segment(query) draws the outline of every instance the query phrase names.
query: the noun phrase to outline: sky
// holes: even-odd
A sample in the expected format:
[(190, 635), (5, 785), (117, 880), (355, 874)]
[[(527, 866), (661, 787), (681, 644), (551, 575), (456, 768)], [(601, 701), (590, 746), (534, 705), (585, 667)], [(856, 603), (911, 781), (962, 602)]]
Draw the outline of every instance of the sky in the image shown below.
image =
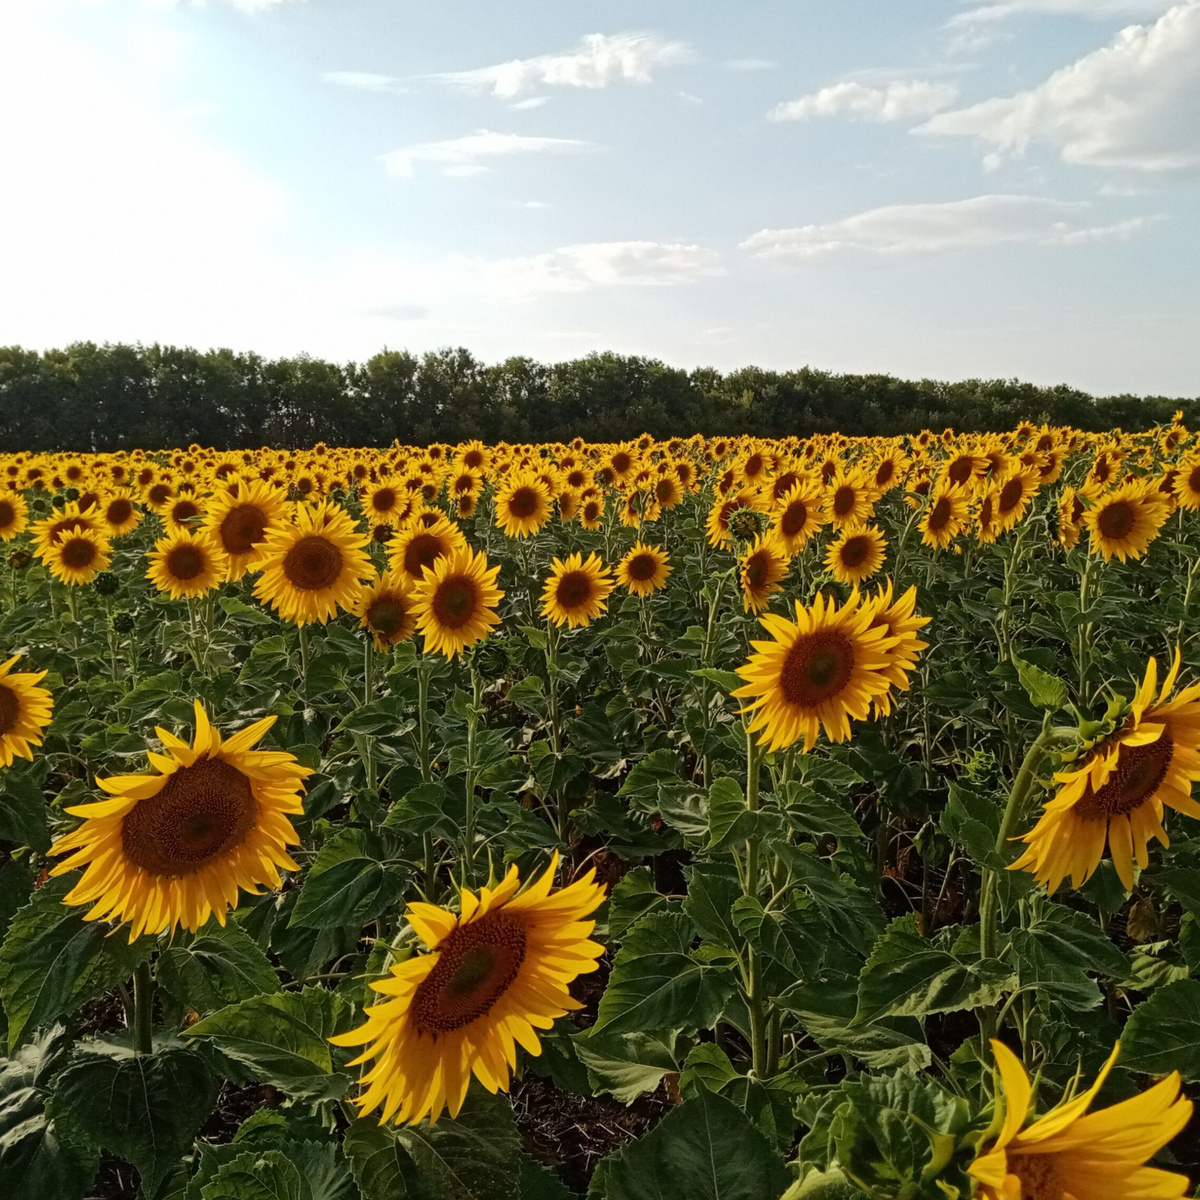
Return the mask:
[(677, 366), (800, 368), (946, 379), (1013, 377), (1094, 391), (1200, 397), (1200, 0), (649, 0), (512, 0), (0, 0), (0, 343), (43, 349), (79, 340), (160, 343), (361, 360), (385, 347), (419, 352), (461, 344), (489, 363), (517, 354), (552, 362), (602, 350), (651, 356)]

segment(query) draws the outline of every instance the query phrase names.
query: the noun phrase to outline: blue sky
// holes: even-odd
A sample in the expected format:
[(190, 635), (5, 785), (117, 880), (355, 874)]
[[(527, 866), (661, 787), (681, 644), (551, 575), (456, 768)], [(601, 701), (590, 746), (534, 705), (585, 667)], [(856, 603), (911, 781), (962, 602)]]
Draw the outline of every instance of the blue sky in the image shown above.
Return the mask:
[(1200, 0), (792, 0), (462, 3), (404, 0), (6, 0), (0, 6), (0, 342), (47, 348), (77, 339), (151, 341), (360, 359), (379, 349), (464, 345), (489, 362), (517, 353), (552, 361), (606, 348), (681, 365), (801, 367), (947, 378), (1010, 376), (1107, 392), (1200, 395)]

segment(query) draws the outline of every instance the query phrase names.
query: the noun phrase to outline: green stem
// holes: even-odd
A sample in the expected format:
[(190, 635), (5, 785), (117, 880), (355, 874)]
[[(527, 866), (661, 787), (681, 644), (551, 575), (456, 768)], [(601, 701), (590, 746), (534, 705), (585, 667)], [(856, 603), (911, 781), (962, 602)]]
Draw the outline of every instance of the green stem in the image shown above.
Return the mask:
[[(556, 763), (561, 753), (561, 721), (558, 688), (558, 631), (556, 627), (548, 623), (547, 628), (548, 634), (546, 652), (550, 744)], [(567, 842), (567, 811), (568, 801), (565, 795), (548, 796), (547, 800), (555, 805), (558, 836), (562, 841)]]
[(309, 647), (307, 625), (301, 623), (298, 627), (299, 646), (301, 659), (301, 679), (302, 689), (306, 686), (309, 666)]
[[(750, 1037), (753, 1073), (760, 1079), (768, 1077), (766, 1004), (763, 992), (762, 963), (758, 951), (752, 945), (747, 950), (748, 962), (747, 1006), (750, 1018)], [(758, 812), (760, 805), (759, 785), (760, 753), (753, 734), (746, 731), (746, 759), (747, 763), (746, 800), (748, 812)], [(747, 840), (744, 892), (747, 897), (758, 899), (760, 875), (760, 838), (755, 834)]]
[[(364, 642), (364, 679), (363, 702), (366, 706), (372, 702), (374, 694), (374, 644), (369, 632)], [(368, 788), (374, 791), (377, 785), (377, 780), (371, 735), (363, 735), (362, 753)]]
[[(1080, 620), (1077, 630), (1077, 672), (1080, 704), (1086, 706), (1088, 702), (1087, 676), (1088, 677), (1091, 625)], [(1094, 557), (1088, 552), (1085, 561), (1085, 567), (1080, 577), (1079, 608), (1080, 618), (1085, 613), (1091, 600), (1089, 588)]]
[[(418, 697), (418, 745), (419, 765), (422, 782), (427, 784), (432, 779), (428, 714), (430, 659), (424, 654), (417, 659)], [(436, 865), (433, 836), (428, 830), (422, 837), (425, 884), (425, 897), (428, 903), (436, 903)]]
[(472, 701), (468, 717), (466, 759), (464, 842), (464, 874), (468, 883), (473, 879), (474, 864), (476, 809), (476, 740), (479, 712), (482, 696), (482, 682), (472, 655), (470, 666), (472, 689)]
[(133, 1047), (136, 1054), (150, 1054), (152, 1050), (152, 1027), (154, 992), (154, 983), (149, 962), (144, 960), (137, 966), (134, 977), (134, 995), (133, 999), (134, 1017), (132, 1030), (133, 1036)]
[[(703, 649), (702, 666), (707, 668), (712, 666), (715, 649), (715, 635), (716, 623), (728, 575), (727, 571), (718, 576), (711, 601)], [(706, 727), (709, 721), (711, 700), (709, 679), (701, 679), (702, 713), (703, 722)], [(711, 770), (708, 753), (702, 754), (702, 778), (705, 789), (709, 786)]]

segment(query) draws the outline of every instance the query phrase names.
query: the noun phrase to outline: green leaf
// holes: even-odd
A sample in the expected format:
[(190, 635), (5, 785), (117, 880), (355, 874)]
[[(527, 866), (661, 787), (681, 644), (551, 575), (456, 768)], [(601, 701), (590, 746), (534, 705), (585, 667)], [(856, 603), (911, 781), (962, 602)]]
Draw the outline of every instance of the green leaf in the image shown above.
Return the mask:
[(69, 1136), (65, 1138), (45, 1107), (54, 1075), (66, 1060), (72, 1044), (60, 1026), (55, 1028), (21, 1048), (13, 1058), (0, 1060), (0, 1174), (6, 1200), (80, 1200), (98, 1165), (96, 1150)]
[(296, 1099), (315, 1100), (343, 1097), (351, 1082), (349, 1075), (335, 1070), (328, 1038), (335, 1032), (344, 1005), (334, 992), (309, 986), (301, 991), (257, 996), (219, 1010), (185, 1031), (185, 1037), (207, 1043), (247, 1069), (255, 1079), (275, 1085)]
[(615, 960), (608, 985), (600, 1001), (594, 1029), (596, 1033), (654, 1033), (713, 1027), (734, 989), (734, 979), (728, 969), (704, 962), (690, 953), (691, 925), (681, 913), (657, 913), (644, 918), (631, 930)]
[(780, 965), (791, 979), (802, 977), (814, 970), (821, 960), (823, 948), (799, 913), (785, 911), (767, 911), (760, 900), (753, 896), (740, 896), (732, 904), (732, 919), (746, 941), (768, 959)]
[(201, 1188), (201, 1200), (311, 1200), (311, 1195), (299, 1167), (281, 1150), (269, 1150), (261, 1152), (246, 1151), (221, 1166), (213, 1179)]
[(519, 1194), (520, 1200), (574, 1200), (574, 1196), (565, 1186), (554, 1173), (524, 1153), (520, 1165)]
[(714, 944), (733, 950), (739, 950), (744, 940), (734, 919), (733, 906), (742, 895), (742, 889), (731, 862), (718, 862), (692, 866), (685, 869), (687, 891), (682, 904), (683, 911), (703, 937)]
[(0, 1001), (9, 1020), (8, 1043), (11, 1052), (30, 1031), (77, 1011), (83, 1003), (129, 977), (148, 945), (148, 939), (129, 947), (124, 936), (107, 937), (108, 929), (100, 922), (85, 922), (83, 908), (63, 906), (62, 899), (78, 880), (74, 875), (50, 880), (16, 913), (0, 950)]
[(359, 925), (376, 916), (401, 895), (404, 884), (404, 874), (381, 863), (384, 853), (378, 838), (359, 828), (346, 828), (337, 832), (323, 844), (314, 863), (307, 871), (289, 925), (320, 929)]
[(275, 993), (280, 990), (278, 977), (266, 956), (255, 941), (232, 921), (223, 926), (211, 919), (207, 926), (191, 939), (174, 944), (160, 955), (157, 965), (157, 978), (160, 986), (180, 1003), (203, 1015), (257, 995)]
[(607, 1200), (712, 1200), (765, 1200), (779, 1196), (788, 1183), (783, 1160), (749, 1118), (734, 1103), (705, 1089), (694, 1099), (688, 1100), (674, 1110), (645, 1137), (605, 1159), (601, 1165), (603, 1193)]
[(0, 840), (27, 846), (39, 853), (44, 853), (50, 848), (51, 838), (48, 821), (48, 808), (41, 785), (26, 773), (18, 773), (19, 768), (10, 768), (0, 779)]
[(1022, 686), (1035, 706), (1053, 711), (1065, 706), (1069, 697), (1069, 691), (1065, 682), (1056, 676), (1019, 657), (1013, 652), (1012, 659)]
[(825, 796), (811, 788), (798, 783), (790, 783), (786, 788), (784, 813), (789, 824), (798, 831), (818, 836), (829, 835), (844, 837), (860, 838), (865, 836), (844, 796), (836, 798)]
[(641, 866), (629, 871), (616, 885), (608, 897), (608, 935), (610, 940), (620, 942), (627, 930), (645, 915), (667, 904), (667, 898), (660, 893), (654, 885), (652, 872), (647, 867)]
[(384, 821), (385, 828), (396, 829), (413, 836), (419, 836), (434, 832), (449, 839), (457, 836), (458, 827), (452, 810), (448, 812), (451, 802), (450, 793), (443, 782), (428, 782), (420, 784), (407, 792), (391, 806)]
[(1121, 1035), (1121, 1065), (1130, 1070), (1161, 1076), (1177, 1069), (1187, 1081), (1200, 1080), (1200, 980), (1181, 979), (1158, 990), (1134, 1010)]
[(572, 1038), (576, 1055), (587, 1068), (589, 1081), (594, 1092), (611, 1094), (619, 1101), (629, 1104), (645, 1093), (657, 1089), (664, 1076), (679, 1069), (672, 1047), (673, 1038), (666, 1040), (641, 1033), (605, 1036), (589, 1030)]
[(780, 1200), (866, 1200), (867, 1194), (853, 1184), (839, 1167), (831, 1167), (825, 1170), (811, 1170), (784, 1193)]
[(210, 1111), (216, 1095), (216, 1082), (202, 1058), (192, 1050), (177, 1046), (163, 1047), (150, 1054), (136, 1055), (127, 1047), (98, 1041), (78, 1049), (55, 1083), (53, 1109), (56, 1120), (82, 1131), (94, 1143), (129, 1161), (139, 1172), (143, 1192), (150, 1196), (191, 1145), (195, 1133)]
[(1006, 865), (995, 849), (1001, 816), (998, 800), (963, 781), (950, 784), (948, 800), (940, 818), (940, 828), (945, 835), (961, 846), (974, 861), (994, 869), (1001, 869)]
[(736, 672), (707, 667), (691, 670), (690, 674), (717, 684), (723, 691), (730, 692), (746, 683)]

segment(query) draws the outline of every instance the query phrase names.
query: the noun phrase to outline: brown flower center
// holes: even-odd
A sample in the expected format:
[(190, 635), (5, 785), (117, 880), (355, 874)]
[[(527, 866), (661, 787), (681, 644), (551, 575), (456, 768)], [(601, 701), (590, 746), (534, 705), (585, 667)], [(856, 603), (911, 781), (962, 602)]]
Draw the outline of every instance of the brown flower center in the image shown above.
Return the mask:
[(766, 584), (770, 563), (769, 555), (764, 551), (760, 551), (751, 556), (747, 562), (744, 569), (747, 586), (754, 590), (760, 589)]
[(268, 521), (267, 515), (258, 505), (246, 503), (231, 508), (222, 521), (219, 530), (224, 548), (229, 555), (243, 555), (252, 553), (258, 544), (263, 541)]
[(412, 1006), (413, 1018), (420, 1032), (436, 1037), (460, 1029), (488, 1013), (513, 983), (525, 958), (527, 941), (525, 930), (519, 921), (501, 912), (492, 913), (473, 923), (458, 927), (447, 936), (438, 948), (439, 961), (416, 989)]
[(856, 535), (847, 539), (843, 544), (840, 551), (840, 557), (842, 566), (853, 569), (859, 567), (866, 561), (871, 547), (870, 539), (864, 535)]
[(1065, 1192), (1064, 1183), (1058, 1164), (1058, 1154), (1014, 1154), (1008, 1156), (1008, 1173), (1017, 1176), (1021, 1183), (1021, 1200), (1062, 1200)]
[(147, 494), (147, 498), (150, 504), (154, 506), (158, 506), (164, 503), (169, 498), (170, 492), (170, 485), (163, 483), (158, 483), (150, 487)]
[(327, 539), (318, 535), (308, 535), (300, 539), (288, 550), (283, 562), (283, 572), (290, 583), (299, 590), (314, 591), (330, 588), (338, 581), (343, 565), (343, 556), (341, 550)]
[(890, 482), (895, 473), (896, 467), (894, 461), (890, 459), (886, 459), (878, 466), (874, 478), (875, 485), (881, 487)]
[(0, 530), (4, 530), (16, 522), (16, 510), (14, 505), (10, 501), (4, 500), (0, 500)]
[(390, 512), (399, 503), (399, 497), (396, 491), (390, 487), (381, 487), (371, 496), (371, 506), (374, 511), (381, 514)]
[(787, 703), (807, 708), (814, 707), (842, 692), (851, 678), (854, 665), (853, 645), (843, 633), (828, 630), (799, 636), (785, 657), (780, 674), (779, 686)]
[(118, 497), (108, 505), (105, 515), (106, 521), (113, 526), (119, 526), (124, 524), (133, 516), (134, 510), (133, 504), (128, 498)]
[(392, 595), (383, 595), (374, 600), (368, 608), (366, 615), (368, 624), (371, 629), (385, 638), (394, 638), (402, 631), (405, 621), (406, 609), (402, 598)]
[(622, 450), (613, 455), (611, 462), (613, 469), (620, 474), (629, 471), (632, 465), (632, 460), (630, 455)]
[(585, 571), (568, 571), (559, 579), (555, 593), (556, 600), (561, 609), (572, 610), (585, 606), (592, 598), (594, 593), (592, 578)]
[(98, 548), (94, 543), (85, 538), (72, 538), (63, 544), (61, 552), (61, 560), (65, 567), (76, 570), (86, 569), (94, 562), (98, 554)]
[(1131, 531), (1135, 523), (1136, 515), (1133, 504), (1125, 499), (1106, 505), (1098, 516), (1097, 526), (1102, 535), (1111, 539), (1124, 539)]
[(957, 484), (962, 484), (970, 478), (974, 470), (974, 457), (960, 457), (952, 461), (947, 471), (948, 479)]
[(464, 465), (469, 468), (474, 469), (481, 467), (483, 464), (483, 452), (477, 449), (471, 449), (464, 455), (462, 460)]
[(808, 519), (808, 507), (803, 500), (797, 500), (789, 504), (782, 515), (779, 528), (786, 537), (793, 537), (799, 534), (804, 528)]
[(125, 858), (155, 876), (185, 876), (201, 870), (207, 863), (239, 846), (256, 824), (257, 806), (249, 779), (227, 761), (205, 757), (173, 773), (159, 792), (138, 802), (122, 821), (122, 845)]
[(175, 579), (182, 581), (189, 581), (201, 575), (205, 568), (205, 556), (199, 548), (192, 544), (184, 543), (171, 548), (166, 557), (165, 564), (168, 573)]
[(1149, 744), (1131, 747), (1123, 744), (1118, 748), (1117, 766), (1106, 783), (1097, 790), (1089, 788), (1074, 810), (1079, 817), (1088, 820), (1105, 819), (1126, 814), (1136, 809), (1153, 795), (1165, 778), (1172, 762), (1174, 744), (1170, 733), (1165, 730), (1158, 740)]
[(1194, 493), (1200, 492), (1200, 465), (1196, 465), (1189, 473), (1187, 479), (1187, 487)]
[(537, 491), (533, 487), (523, 486), (515, 490), (508, 501), (509, 514), (518, 519), (526, 519), (536, 514), (539, 506), (539, 499)]
[(930, 512), (927, 526), (929, 531), (938, 532), (944, 529), (948, 525), (952, 511), (952, 506), (949, 500), (943, 497), (936, 502)]
[(479, 594), (475, 582), (469, 577), (457, 575), (445, 578), (435, 591), (431, 607), (439, 626), (444, 628), (457, 629), (467, 624), (475, 614)]
[(173, 506), (171, 514), (173, 520), (177, 523), (181, 523), (199, 516), (200, 509), (192, 500), (184, 499), (179, 501)]
[(1022, 482), (1014, 478), (1004, 485), (1001, 491), (999, 499), (999, 512), (1006, 514), (1018, 505), (1023, 498), (1024, 490)]
[(853, 510), (857, 497), (857, 490), (848, 485), (844, 485), (835, 490), (833, 502), (833, 511), (835, 515), (841, 517), (845, 516)]
[(659, 502), (666, 503), (672, 500), (676, 494), (676, 486), (674, 481), (665, 478), (658, 481), (655, 487), (655, 494), (656, 498)]
[(599, 503), (595, 501), (589, 501), (584, 507), (583, 512), (583, 516), (586, 521), (593, 523), (599, 520), (602, 511)]
[(640, 582), (650, 581), (655, 576), (658, 564), (656, 559), (652, 554), (643, 553), (635, 556), (628, 564), (628, 572), (631, 579)]
[(20, 701), (14, 690), (0, 683), (0, 738), (10, 732), (16, 727), (21, 711)]
[(440, 536), (430, 533), (420, 533), (411, 539), (405, 549), (403, 563), (404, 571), (413, 578), (420, 579), (425, 569), (431, 566), (448, 551)]

